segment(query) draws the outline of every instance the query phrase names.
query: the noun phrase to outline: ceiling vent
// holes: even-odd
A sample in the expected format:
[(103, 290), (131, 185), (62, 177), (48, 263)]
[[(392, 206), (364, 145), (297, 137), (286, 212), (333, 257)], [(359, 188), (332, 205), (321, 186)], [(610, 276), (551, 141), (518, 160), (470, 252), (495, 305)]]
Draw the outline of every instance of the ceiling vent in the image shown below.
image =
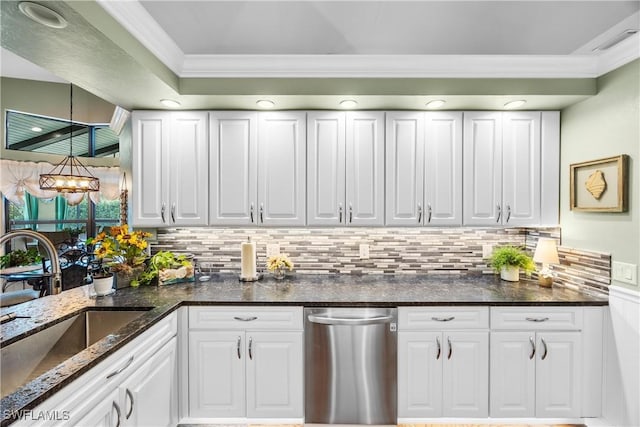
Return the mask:
[(628, 29), (609, 39), (593, 49), (593, 51), (601, 51), (606, 50), (616, 45), (631, 36), (639, 32), (639, 29)]

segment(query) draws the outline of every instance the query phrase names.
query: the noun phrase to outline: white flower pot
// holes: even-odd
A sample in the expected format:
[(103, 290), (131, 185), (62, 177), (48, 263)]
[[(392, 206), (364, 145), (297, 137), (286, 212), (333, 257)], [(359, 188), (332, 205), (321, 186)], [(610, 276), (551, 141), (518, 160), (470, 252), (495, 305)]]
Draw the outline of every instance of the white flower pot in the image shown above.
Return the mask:
[(510, 281), (515, 282), (519, 281), (519, 267), (513, 266), (502, 267), (500, 275), (502, 280)]
[(113, 288), (114, 278), (112, 274), (111, 276), (107, 277), (103, 277), (93, 278), (93, 285), (97, 296), (103, 296), (108, 295), (113, 292)]

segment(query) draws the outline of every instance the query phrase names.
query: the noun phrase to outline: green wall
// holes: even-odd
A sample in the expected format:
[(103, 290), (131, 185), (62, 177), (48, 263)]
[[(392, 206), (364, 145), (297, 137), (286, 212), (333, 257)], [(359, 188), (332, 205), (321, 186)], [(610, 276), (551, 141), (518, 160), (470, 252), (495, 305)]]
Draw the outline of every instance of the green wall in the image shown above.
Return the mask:
[[(562, 242), (563, 246), (611, 253), (612, 260), (640, 265), (640, 191), (638, 167), (640, 156), (640, 60), (636, 60), (597, 79), (598, 94), (561, 111), (561, 212)], [(630, 155), (629, 168), (629, 207), (626, 213), (599, 213), (571, 211), (569, 207), (569, 164), (625, 154)], [(617, 285), (634, 288), (636, 287), (619, 282), (611, 282)]]
[[(6, 110), (12, 110), (64, 119), (69, 119), (69, 84), (28, 80), (2, 77), (0, 81), (0, 103), (2, 115), (2, 125), (0, 129), (0, 139), (2, 143), (0, 149), (0, 158), (15, 160), (24, 160), (57, 162), (61, 160), (60, 156), (32, 153), (5, 149), (5, 139), (4, 135), (6, 114)], [(110, 123), (115, 106), (78, 87), (74, 87), (73, 102), (73, 119), (85, 123)], [(117, 159), (109, 158), (96, 158), (84, 163), (104, 166), (117, 165)]]

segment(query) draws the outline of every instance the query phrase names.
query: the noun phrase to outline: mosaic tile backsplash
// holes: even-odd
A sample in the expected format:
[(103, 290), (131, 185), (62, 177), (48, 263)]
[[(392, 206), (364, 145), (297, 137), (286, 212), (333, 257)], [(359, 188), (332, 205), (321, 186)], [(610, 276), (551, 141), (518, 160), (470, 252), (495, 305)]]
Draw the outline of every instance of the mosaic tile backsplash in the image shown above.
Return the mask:
[[(297, 274), (328, 273), (355, 274), (438, 274), (493, 273), (482, 256), (483, 245), (512, 245), (525, 246), (533, 253), (538, 237), (551, 237), (560, 241), (560, 229), (498, 228), (327, 228), (245, 228), (192, 228), (157, 229), (157, 242), (152, 245), (152, 251), (169, 250), (179, 253), (193, 253), (199, 263), (209, 263), (212, 272), (240, 272), (240, 244), (249, 238), (257, 244), (259, 268), (265, 265), (267, 244), (279, 244), (281, 252), (286, 253), (292, 258)], [(610, 258), (605, 255), (559, 247), (562, 266), (553, 266), (558, 275), (556, 284), (572, 287), (585, 287), (597, 291), (606, 291), (610, 280)], [(359, 254), (360, 244), (369, 244), (369, 259), (360, 259)]]

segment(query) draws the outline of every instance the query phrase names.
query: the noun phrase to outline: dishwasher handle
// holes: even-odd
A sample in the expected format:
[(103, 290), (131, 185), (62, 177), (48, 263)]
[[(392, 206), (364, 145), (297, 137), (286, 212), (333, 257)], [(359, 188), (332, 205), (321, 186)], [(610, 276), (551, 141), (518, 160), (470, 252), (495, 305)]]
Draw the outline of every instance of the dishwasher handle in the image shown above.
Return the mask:
[(333, 317), (329, 317), (311, 314), (312, 315), (308, 315), (308, 320), (313, 323), (332, 325), (367, 325), (391, 323), (395, 321), (394, 316), (388, 315), (384, 316), (355, 318)]

